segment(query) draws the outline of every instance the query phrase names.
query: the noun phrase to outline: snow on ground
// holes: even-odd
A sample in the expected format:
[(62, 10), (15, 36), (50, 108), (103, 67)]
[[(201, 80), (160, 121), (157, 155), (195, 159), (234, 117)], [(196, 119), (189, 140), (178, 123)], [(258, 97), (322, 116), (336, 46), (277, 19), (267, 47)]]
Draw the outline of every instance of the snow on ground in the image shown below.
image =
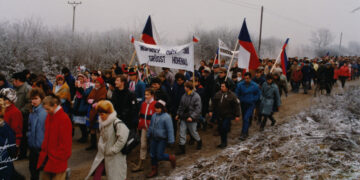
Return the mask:
[(360, 179), (360, 88), (354, 86), (350, 86), (346, 93), (328, 97), (324, 96), (317, 98), (318, 102), (307, 110), (288, 118), (287, 123), (273, 127), (267, 126), (264, 132), (255, 134), (249, 139), (236, 145), (231, 146), (220, 153), (208, 159), (199, 159), (191, 167), (179, 168), (172, 173), (170, 177), (158, 177), (169, 179)]

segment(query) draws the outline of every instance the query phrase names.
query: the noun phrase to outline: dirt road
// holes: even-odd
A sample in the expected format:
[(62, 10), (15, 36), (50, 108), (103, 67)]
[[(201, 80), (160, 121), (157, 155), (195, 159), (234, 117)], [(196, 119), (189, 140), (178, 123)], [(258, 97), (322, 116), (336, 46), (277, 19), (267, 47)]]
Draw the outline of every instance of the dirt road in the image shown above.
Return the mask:
[[(221, 152), (222, 150), (215, 148), (220, 142), (220, 137), (216, 136), (213, 136), (213, 129), (208, 129), (205, 131), (200, 130), (200, 134), (203, 140), (203, 146), (202, 150), (197, 151), (195, 145), (187, 145), (186, 149), (188, 154), (177, 157), (177, 171), (194, 164), (197, 160), (208, 158)], [(311, 90), (310, 93), (306, 95), (301, 93), (297, 94), (289, 93), (289, 97), (282, 97), (282, 105), (280, 108), (280, 112), (276, 113), (274, 117), (277, 121), (277, 125), (274, 127), (270, 127), (268, 123), (267, 128), (277, 128), (277, 126), (292, 120), (291, 116), (300, 112), (308, 108), (317, 101), (312, 95)], [(76, 142), (80, 135), (78, 129), (76, 129), (73, 145), (72, 155), (69, 162), (69, 166), (71, 169), (71, 180), (84, 179), (89, 170), (96, 153), (96, 151), (89, 152), (84, 150), (88, 144), (80, 144)], [(128, 179), (145, 179), (145, 175), (150, 172), (150, 158), (148, 157), (146, 162), (144, 171), (136, 173), (132, 173), (130, 170), (132, 163), (137, 162), (139, 154), (139, 149), (137, 148), (127, 157), (128, 165)], [(241, 143), (238, 139), (241, 129), (241, 122), (234, 122), (233, 120), (231, 130), (228, 137), (228, 142), (229, 146)], [(29, 179), (28, 160), (15, 161), (15, 168)], [(159, 177), (160, 179), (164, 178), (172, 172), (169, 162), (161, 162), (159, 169)], [(250, 130), (250, 136), (261, 133), (259, 131), (259, 126), (254, 122)], [(171, 153), (175, 152), (175, 148), (171, 148), (166, 150)], [(347, 84), (359, 84), (359, 81), (352, 81)]]

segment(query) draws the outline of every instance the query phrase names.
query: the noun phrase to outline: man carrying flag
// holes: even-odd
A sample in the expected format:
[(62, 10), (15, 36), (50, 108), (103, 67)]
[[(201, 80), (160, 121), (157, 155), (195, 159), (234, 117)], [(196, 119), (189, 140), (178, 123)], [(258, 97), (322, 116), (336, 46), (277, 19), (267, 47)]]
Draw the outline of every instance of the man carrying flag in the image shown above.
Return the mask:
[[(261, 92), (259, 87), (256, 83), (251, 80), (251, 73), (248, 72), (244, 74), (244, 81), (242, 81), (236, 86), (235, 93), (240, 100), (242, 116), (243, 123), (242, 126), (242, 130), (240, 140), (244, 141), (248, 136), (248, 132), (250, 124), (250, 120), (252, 117), (256, 102), (259, 100)], [(251, 41), (249, 33), (246, 25), (246, 21), (244, 20), (238, 39), (240, 45), (238, 63), (239, 68), (242, 68), (252, 70), (256, 70), (260, 63), (254, 47)]]

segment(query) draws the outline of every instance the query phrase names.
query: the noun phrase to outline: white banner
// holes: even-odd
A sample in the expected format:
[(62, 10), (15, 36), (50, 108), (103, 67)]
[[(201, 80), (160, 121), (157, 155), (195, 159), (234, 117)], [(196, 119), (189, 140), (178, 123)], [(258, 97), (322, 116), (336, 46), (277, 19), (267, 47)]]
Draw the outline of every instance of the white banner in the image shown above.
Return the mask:
[(136, 40), (134, 44), (136, 51), (137, 55), (140, 64), (147, 64), (151, 66), (164, 67), (176, 69), (181, 69), (194, 72), (194, 47), (193, 43), (185, 44), (186, 45), (167, 47), (168, 46), (153, 45), (147, 44), (137, 41)]
[(238, 51), (231, 51), (222, 40), (218, 39), (219, 47), (219, 51), (220, 55), (229, 57), (231, 58), (233, 54), (234, 53), (235, 53), (234, 58), (237, 58)]

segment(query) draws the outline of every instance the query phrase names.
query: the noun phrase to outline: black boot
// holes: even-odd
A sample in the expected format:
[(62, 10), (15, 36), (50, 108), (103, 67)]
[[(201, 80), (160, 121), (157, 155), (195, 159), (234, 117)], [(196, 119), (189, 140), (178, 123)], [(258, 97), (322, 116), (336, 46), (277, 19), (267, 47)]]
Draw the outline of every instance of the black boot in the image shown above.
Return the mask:
[(244, 141), (248, 138), (248, 133), (242, 133), (239, 139), (239, 140)]
[(97, 142), (96, 144), (97, 139), (96, 138), (96, 134), (91, 134), (91, 145), (90, 146), (86, 148), (86, 151), (96, 150), (97, 148), (97, 144), (96, 146)]
[(195, 149), (200, 150), (202, 147), (202, 140), (199, 140), (197, 143), (197, 148)]
[(190, 145), (194, 145), (195, 140), (190, 134), (190, 139), (188, 143)]
[(181, 155), (185, 154), (185, 145), (179, 145), (179, 148), (177, 152), (176, 151), (176, 155)]

